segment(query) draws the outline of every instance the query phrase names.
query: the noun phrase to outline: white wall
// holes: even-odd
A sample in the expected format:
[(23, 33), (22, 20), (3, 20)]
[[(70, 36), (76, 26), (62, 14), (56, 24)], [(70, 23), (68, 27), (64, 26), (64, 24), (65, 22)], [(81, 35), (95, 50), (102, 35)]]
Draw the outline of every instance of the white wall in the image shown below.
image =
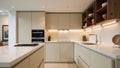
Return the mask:
[(112, 46), (115, 44), (112, 42), (112, 38), (117, 34), (120, 34), (120, 22), (118, 22), (118, 23), (107, 26), (105, 26), (100, 29), (100, 28), (93, 29), (89, 29), (85, 30), (88, 32), (80, 31), (74, 31), (76, 30), (65, 32), (57, 31), (49, 32), (48, 30), (48, 35), (51, 35), (52, 39), (52, 41), (67, 41), (71, 40), (76, 41), (81, 41), (82, 38), (80, 37), (84, 34), (90, 34), (88, 33), (93, 34), (97, 34), (98, 36), (98, 41), (102, 42), (99, 44), (106, 46)]
[(16, 44), (16, 11), (12, 10), (11, 11), (10, 10), (8, 14), (9, 20), (9, 39), (8, 44), (11, 45)]
[(0, 15), (0, 42), (2, 39), (2, 25), (8, 25), (8, 15)]
[[(47, 33), (48, 33), (46, 37), (49, 35), (50, 35), (52, 39), (51, 40), (53, 41), (71, 41), (72, 39), (73, 41), (81, 41), (81, 36), (83, 34), (83, 31), (82, 30), (68, 30), (68, 31), (61, 31), (61, 30), (56, 30), (56, 31), (48, 31)], [(46, 39), (47, 39), (47, 38)]]
[(120, 34), (120, 22), (118, 22), (118, 23), (107, 26), (105, 26), (100, 29), (98, 28), (99, 29), (95, 29), (90, 32), (91, 31), (87, 32), (90, 33), (96, 34), (101, 38), (98, 40), (101, 40), (101, 45), (104, 45), (113, 46), (114, 44), (112, 41), (113, 36), (117, 35), (115, 34)]

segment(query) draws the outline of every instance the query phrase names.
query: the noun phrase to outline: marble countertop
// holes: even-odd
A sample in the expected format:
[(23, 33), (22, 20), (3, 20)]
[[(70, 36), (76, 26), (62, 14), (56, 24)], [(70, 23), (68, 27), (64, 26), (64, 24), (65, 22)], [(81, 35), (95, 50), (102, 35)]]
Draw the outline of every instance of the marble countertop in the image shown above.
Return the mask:
[(101, 54), (102, 55), (109, 57), (112, 59), (120, 59), (120, 48), (116, 47), (118, 48), (111, 46), (113, 45), (107, 44), (109, 45), (85, 45), (80, 42), (75, 42), (75, 43), (87, 48), (92, 50), (96, 52)]
[(9, 46), (1, 46), (0, 49), (0, 67), (11, 67), (12, 66), (23, 59), (31, 54), (36, 50), (43, 46), (45, 44), (43, 43), (42, 43), (37, 46), (25, 46), (21, 47), (17, 46), (19, 47)]

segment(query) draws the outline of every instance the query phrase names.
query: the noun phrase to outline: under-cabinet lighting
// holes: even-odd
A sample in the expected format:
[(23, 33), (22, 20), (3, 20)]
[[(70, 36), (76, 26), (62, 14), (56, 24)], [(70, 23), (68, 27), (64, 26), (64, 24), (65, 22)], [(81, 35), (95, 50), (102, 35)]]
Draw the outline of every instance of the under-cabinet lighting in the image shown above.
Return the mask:
[(107, 26), (111, 25), (116, 24), (118, 20), (116, 19), (111, 19), (113, 20), (108, 20), (103, 23), (102, 26)]
[(76, 30), (71, 29), (68, 31), (73, 32), (83, 32), (83, 29), (80, 29)]
[(61, 32), (68, 32), (70, 30), (66, 29), (61, 29), (57, 31)]
[(48, 32), (57, 32), (59, 30), (55, 29), (49, 29)]
[(91, 32), (92, 30), (92, 28), (88, 28), (87, 27), (86, 32)]

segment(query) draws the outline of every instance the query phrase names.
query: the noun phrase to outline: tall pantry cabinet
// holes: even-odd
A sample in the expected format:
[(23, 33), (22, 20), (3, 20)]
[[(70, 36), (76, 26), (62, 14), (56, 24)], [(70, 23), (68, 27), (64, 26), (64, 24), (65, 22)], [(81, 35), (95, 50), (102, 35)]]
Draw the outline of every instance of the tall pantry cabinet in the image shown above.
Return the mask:
[(17, 43), (32, 43), (31, 40), (31, 35), (32, 37), (31, 33), (32, 29), (44, 29), (45, 27), (45, 12), (34, 12), (24, 11), (26, 12), (22, 11), (18, 11), (17, 14), (17, 32), (16, 30), (17, 36), (17, 41), (16, 39)]

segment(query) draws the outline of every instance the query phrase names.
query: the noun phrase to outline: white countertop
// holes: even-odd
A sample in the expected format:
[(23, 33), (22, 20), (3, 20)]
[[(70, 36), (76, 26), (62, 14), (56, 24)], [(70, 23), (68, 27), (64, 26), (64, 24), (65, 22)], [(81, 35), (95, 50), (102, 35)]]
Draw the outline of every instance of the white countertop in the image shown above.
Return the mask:
[(111, 47), (114, 46), (109, 44), (108, 46), (108, 44), (104, 45), (85, 45), (81, 43), (83, 42), (75, 41), (49, 41), (46, 43), (54, 43), (59, 42), (57, 43), (64, 42), (75, 42), (75, 43), (87, 48), (99, 53), (102, 55), (109, 57), (112, 59), (120, 59), (120, 48)]
[(120, 59), (120, 48), (112, 47), (112, 45), (85, 45), (80, 42), (75, 42), (75, 43), (87, 48), (99, 53), (105, 56), (109, 57), (113, 59)]
[(21, 46), (16, 47), (12, 46), (1, 46), (0, 49), (0, 67), (10, 67), (17, 63), (18, 62), (26, 57), (32, 53), (36, 50), (43, 46), (45, 44), (43, 43), (42, 43), (37, 46), (27, 46), (19, 47)]

